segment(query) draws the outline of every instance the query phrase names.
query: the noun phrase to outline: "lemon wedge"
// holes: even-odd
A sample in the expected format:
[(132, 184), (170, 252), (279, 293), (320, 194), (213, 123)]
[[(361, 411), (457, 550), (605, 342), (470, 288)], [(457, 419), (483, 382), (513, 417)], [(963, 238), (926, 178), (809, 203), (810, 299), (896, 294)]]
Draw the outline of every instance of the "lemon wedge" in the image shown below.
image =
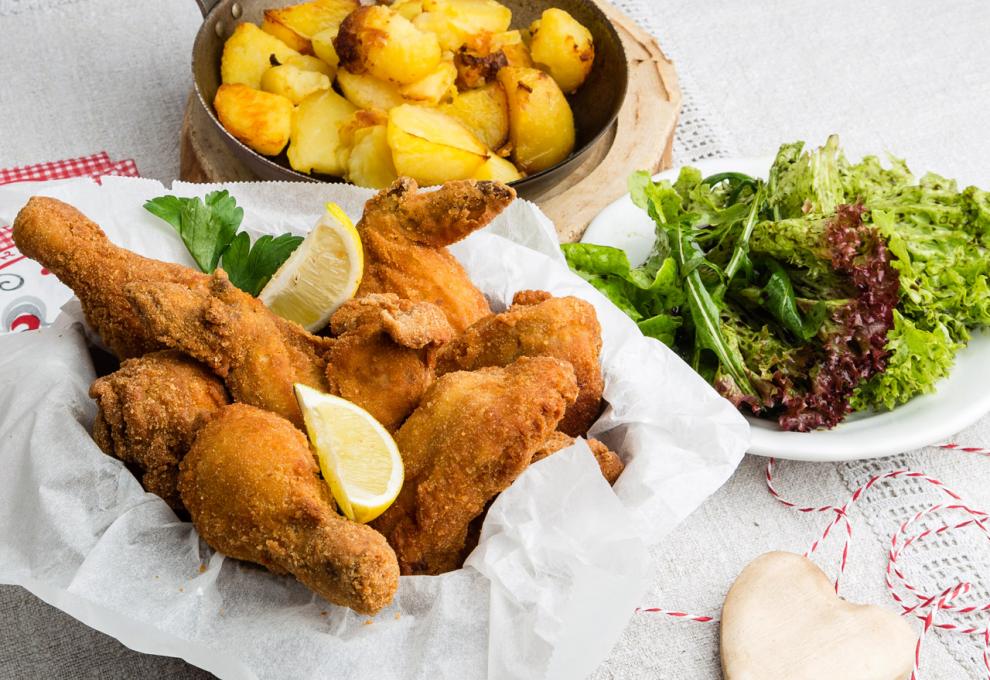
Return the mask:
[(367, 523), (379, 516), (393, 503), (400, 491), (404, 480), (404, 468), (397, 446), (388, 431), (366, 411), (353, 403), (297, 383), (294, 387), (310, 440), (316, 452), (323, 475), (342, 513), (352, 521)]
[(299, 246), (275, 273), (259, 295), (259, 299), (275, 314), (298, 323), (311, 332), (324, 327), (335, 310), (354, 295), (360, 283), (363, 272), (363, 250), (359, 234), (351, 221), (338, 205), (328, 202), (324, 215)]

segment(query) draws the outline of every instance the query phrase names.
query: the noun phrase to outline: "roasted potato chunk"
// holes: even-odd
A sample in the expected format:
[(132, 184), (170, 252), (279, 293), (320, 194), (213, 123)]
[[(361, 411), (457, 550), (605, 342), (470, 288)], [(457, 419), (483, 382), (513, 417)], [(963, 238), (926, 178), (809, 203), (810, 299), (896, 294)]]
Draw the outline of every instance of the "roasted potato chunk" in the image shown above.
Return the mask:
[(384, 81), (367, 74), (355, 74), (341, 67), (337, 74), (337, 82), (343, 95), (352, 103), (360, 109), (377, 109), (388, 110), (403, 103), (404, 100), (397, 86), (389, 82)]
[(422, 0), (423, 13), (414, 20), (421, 28), (435, 32), (440, 39), (441, 46), (446, 50), (455, 51), (470, 37), (482, 33), (500, 33), (508, 30), (512, 17), (511, 10), (494, 0)]
[(345, 17), (360, 6), (358, 0), (315, 0), (278, 9), (265, 10), (262, 29), (278, 38), (297, 51), (305, 53), (313, 53), (312, 37), (322, 31), (338, 28)]
[(224, 45), (221, 60), (221, 79), (224, 84), (243, 84), (259, 90), (262, 76), (271, 66), (272, 55), (280, 63), (284, 63), (290, 58), (300, 54), (280, 40), (263, 31), (253, 24), (244, 23), (237, 26), (233, 33)]
[(441, 61), (437, 68), (430, 74), (422, 79), (399, 88), (399, 92), (403, 98), (420, 103), (435, 105), (439, 104), (442, 100), (451, 100), (457, 91), (454, 84), (457, 78), (457, 70), (452, 61)]
[(290, 143), (287, 154), (291, 168), (301, 172), (316, 172), (333, 175), (342, 176), (346, 169), (340, 161), (338, 155), (340, 144), (340, 124), (347, 120), (355, 111), (355, 106), (332, 90), (323, 90), (310, 95), (300, 102), (292, 118)]
[(550, 167), (566, 158), (574, 147), (575, 133), (573, 114), (560, 88), (548, 74), (533, 68), (505, 67), (499, 73), (499, 80), (505, 89), (509, 105), (510, 139), (513, 160), (518, 167), (527, 173), (535, 173)]
[(292, 124), (293, 104), (289, 99), (280, 95), (260, 91), (239, 83), (234, 84), (221, 84), (213, 101), (220, 123), (235, 137), (253, 149), (264, 155), (278, 155), (289, 141)]
[(523, 176), (511, 161), (494, 154), (491, 154), (486, 162), (473, 174), (473, 179), (484, 180), (494, 180), (506, 183), (512, 182), (523, 178)]
[(509, 121), (508, 102), (504, 88), (497, 81), (482, 88), (462, 92), (449, 104), (442, 106), (441, 110), (457, 119), (490, 149), (497, 151), (507, 142), (509, 134)]
[(449, 180), (470, 178), (487, 159), (488, 153), (483, 143), (455, 119), (436, 109), (406, 104), (390, 110), (387, 132), (387, 138), (397, 173), (414, 179), (422, 185), (437, 185)]
[(411, 21), (423, 11), (422, 0), (397, 0), (390, 5), (392, 9), (406, 18)]
[(389, 186), (398, 176), (388, 142), (387, 125), (380, 125), (361, 129), (355, 132), (355, 141), (350, 153), (346, 178), (351, 182), (360, 186), (379, 189)]
[(509, 66), (529, 67), (533, 66), (529, 48), (523, 39), (521, 32), (518, 30), (514, 30), (491, 35), (491, 41), (494, 49), (500, 50), (506, 56)]
[(294, 104), (298, 104), (306, 97), (316, 91), (330, 89), (331, 81), (326, 74), (309, 70), (304, 70), (292, 65), (286, 64), (272, 67), (265, 72), (261, 80), (261, 89), (266, 92), (281, 95), (287, 98)]
[(295, 67), (304, 71), (311, 71), (321, 73), (325, 75), (333, 81), (336, 71), (336, 67), (319, 58), (308, 55), (301, 55), (289, 58), (284, 64)]
[[(338, 161), (346, 169), (349, 165), (351, 152), (357, 142), (357, 133), (366, 128), (379, 126), (384, 127), (388, 124), (388, 113), (382, 110), (373, 109), (369, 110), (359, 110), (355, 112), (346, 120), (339, 125), (339, 134)], [(389, 150), (389, 161), (391, 164), (391, 154)]]
[(336, 71), (339, 64), (339, 58), (333, 45), (333, 41), (338, 33), (339, 27), (336, 27), (327, 29), (316, 34), (311, 38), (311, 42), (313, 53), (320, 59), (329, 65)]
[(541, 19), (533, 23), (530, 28), (531, 37), (530, 52), (533, 61), (537, 66), (550, 74), (564, 93), (571, 93), (577, 90), (583, 83), (592, 69), (595, 53), (591, 32), (565, 11), (554, 8), (543, 11)]
[(468, 38), (464, 45), (459, 48), (455, 56), (455, 62), (458, 72), (458, 87), (462, 89), (476, 88), (495, 81), (499, 70), (505, 66), (522, 66), (529, 67), (533, 66), (527, 47), (523, 44), (519, 31), (510, 31), (496, 34), (484, 32)]
[(404, 17), (384, 6), (368, 6), (351, 13), (343, 22), (333, 44), (343, 67), (355, 74), (367, 73), (383, 80), (391, 81), (401, 85), (413, 83), (426, 77), (436, 69), (441, 60), (441, 51), (437, 36), (420, 30)]

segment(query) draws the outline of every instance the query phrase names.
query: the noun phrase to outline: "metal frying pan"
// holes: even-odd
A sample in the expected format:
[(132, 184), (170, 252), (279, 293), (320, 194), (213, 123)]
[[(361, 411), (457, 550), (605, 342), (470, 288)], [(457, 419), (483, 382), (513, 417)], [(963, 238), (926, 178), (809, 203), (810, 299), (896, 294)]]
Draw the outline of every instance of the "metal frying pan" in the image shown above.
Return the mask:
[[(570, 13), (591, 31), (596, 49), (595, 63), (587, 80), (577, 93), (568, 97), (575, 116), (577, 138), (574, 152), (565, 160), (546, 170), (529, 176), (511, 184), (523, 195), (539, 193), (558, 181), (579, 164), (582, 158), (613, 125), (624, 100), (628, 76), (627, 64), (620, 38), (607, 18), (592, 0), (499, 0), (513, 12), (513, 27), (527, 26), (550, 7), (558, 7)], [(292, 170), (284, 153), (274, 157), (263, 156), (242, 143), (227, 131), (218, 120), (212, 103), (220, 83), (220, 61), (224, 43), (238, 24), (243, 22), (262, 23), (264, 10), (298, 3), (303, 0), (196, 0), (205, 17), (193, 44), (192, 71), (198, 103), (208, 112), (210, 120), (237, 159), (261, 179), (283, 181), (320, 181), (341, 182), (341, 178), (322, 175), (309, 175)]]

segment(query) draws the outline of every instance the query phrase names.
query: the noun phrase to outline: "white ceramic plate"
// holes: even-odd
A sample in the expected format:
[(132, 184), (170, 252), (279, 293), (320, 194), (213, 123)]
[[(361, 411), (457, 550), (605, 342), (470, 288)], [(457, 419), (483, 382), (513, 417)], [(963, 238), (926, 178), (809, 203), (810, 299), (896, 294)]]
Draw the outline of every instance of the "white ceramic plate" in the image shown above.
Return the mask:
[[(990, 410), (990, 333), (976, 333), (968, 346), (958, 354), (956, 365), (950, 376), (938, 383), (936, 393), (918, 397), (890, 412), (856, 412), (832, 430), (803, 433), (781, 431), (775, 422), (751, 417), (752, 435), (750, 453), (788, 459), (812, 461), (834, 461), (881, 457), (944, 441), (952, 435), (974, 423)], [(647, 215), (634, 206), (627, 194), (603, 210), (588, 227), (581, 241), (614, 246), (625, 250), (634, 266), (640, 264), (648, 254), (654, 241), (654, 225)], [(696, 163), (704, 176), (719, 172), (737, 171), (756, 176), (765, 176), (772, 162), (772, 157), (758, 159), (715, 159)], [(657, 175), (658, 179), (676, 180), (678, 168)]]

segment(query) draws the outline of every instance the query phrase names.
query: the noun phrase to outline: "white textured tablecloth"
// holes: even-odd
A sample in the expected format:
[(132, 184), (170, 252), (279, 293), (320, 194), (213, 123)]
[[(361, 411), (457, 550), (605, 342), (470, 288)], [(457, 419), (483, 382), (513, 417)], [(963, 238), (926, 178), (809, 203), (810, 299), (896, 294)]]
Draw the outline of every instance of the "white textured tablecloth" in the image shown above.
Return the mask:
[[(676, 163), (716, 156), (761, 156), (773, 153), (780, 142), (800, 139), (819, 144), (830, 132), (838, 132), (850, 156), (889, 150), (907, 158), (916, 170), (930, 169), (990, 187), (990, 2), (983, 0), (860, 2), (856, 0), (768, 0), (758, 3), (723, 0), (618, 0), (618, 4), (656, 34), (679, 70), (686, 102), (674, 149)], [(189, 83), (188, 61), (199, 18), (194, 0), (122, 3), (117, 0), (0, 0), (0, 167), (88, 154), (105, 148), (113, 158), (134, 157), (143, 175), (170, 181), (178, 172), (178, 132)], [(799, 514), (775, 503), (765, 490), (763, 459), (747, 458), (733, 478), (654, 552), (655, 582), (642, 604), (702, 612), (717, 609), (729, 584), (745, 563), (771, 548), (803, 552), (820, 531), (825, 516)], [(0, 590), (0, 672), (1, 678), (209, 678), (180, 660), (135, 654), (13, 587)], [(703, 679), (719, 677), (717, 628), (709, 625), (675, 622), (655, 615), (637, 614), (611, 655), (593, 676), (595, 680), (652, 678)], [(923, 469), (964, 494), (976, 507), (990, 508), (990, 460), (927, 448), (888, 459), (848, 464), (783, 464), (778, 474), (781, 491), (811, 504), (838, 502), (874, 473), (899, 467)], [(883, 584), (886, 546), (898, 523), (937, 498), (917, 483), (898, 481), (876, 489), (852, 514), (859, 522), (842, 594), (853, 600), (891, 605)], [(918, 583), (950, 585), (949, 573), (972, 579), (978, 599), (989, 600), (990, 553), (974, 532), (925, 545), (908, 567)], [(926, 639), (924, 678), (980, 678), (980, 651), (975, 639), (937, 634)], [(961, 442), (990, 446), (990, 418), (956, 437)], [(832, 570), (834, 553), (825, 548), (823, 563)]]

